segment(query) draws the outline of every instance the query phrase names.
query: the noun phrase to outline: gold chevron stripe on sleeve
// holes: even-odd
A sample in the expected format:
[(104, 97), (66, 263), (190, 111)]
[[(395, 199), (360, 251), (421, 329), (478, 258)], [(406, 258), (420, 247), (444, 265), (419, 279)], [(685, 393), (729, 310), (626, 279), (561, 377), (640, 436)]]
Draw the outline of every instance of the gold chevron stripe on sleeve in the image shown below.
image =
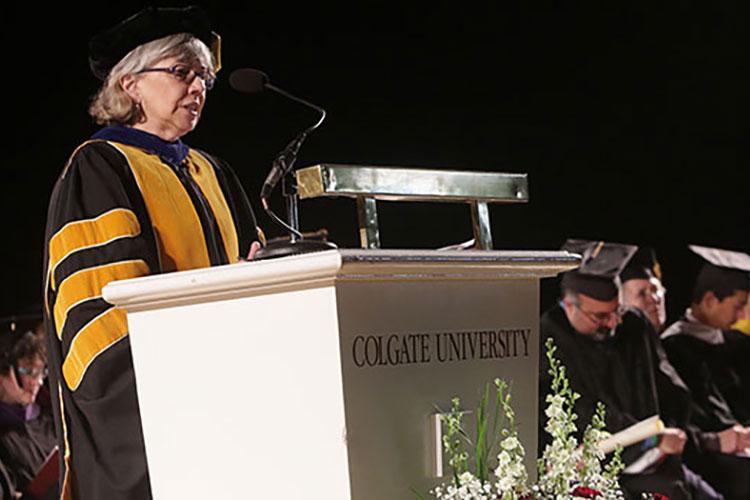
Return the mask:
[(63, 377), (69, 389), (74, 392), (79, 386), (90, 364), (103, 352), (127, 335), (128, 331), (125, 311), (117, 307), (112, 307), (92, 320), (77, 333), (71, 344), (62, 366)]
[(76, 251), (103, 245), (120, 238), (129, 237), (134, 237), (140, 234), (141, 228), (135, 213), (128, 209), (118, 208), (104, 213), (94, 218), (75, 221), (68, 223), (55, 233), (49, 241), (49, 279), (52, 290), (56, 288), (54, 273), (56, 266), (66, 257)]
[(60, 283), (54, 307), (54, 319), (57, 336), (61, 339), (64, 325), (68, 313), (76, 304), (89, 299), (100, 297), (104, 286), (111, 281), (133, 278), (149, 274), (149, 268), (146, 262), (142, 260), (127, 260), (79, 270), (67, 277)]

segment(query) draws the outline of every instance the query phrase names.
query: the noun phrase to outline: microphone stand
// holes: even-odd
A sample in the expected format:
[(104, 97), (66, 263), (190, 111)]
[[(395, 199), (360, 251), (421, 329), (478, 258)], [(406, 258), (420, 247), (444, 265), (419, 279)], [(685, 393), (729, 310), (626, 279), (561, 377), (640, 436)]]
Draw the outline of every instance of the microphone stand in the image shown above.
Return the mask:
[[(266, 82), (264, 87), (311, 108), (319, 112), (321, 116), (317, 122), (307, 128), (299, 134), (278, 154), (273, 163), (272, 172), (261, 191), (261, 203), (264, 209), (271, 219), (289, 232), (290, 236), (290, 241), (275, 241), (267, 244), (256, 253), (257, 260), (281, 257), (303, 253), (328, 250), (338, 248), (333, 243), (317, 240), (305, 240), (299, 228), (298, 198), (296, 180), (293, 169), (300, 147), (309, 134), (320, 126), (326, 117), (326, 113), (324, 109)], [(280, 178), (282, 182), (282, 190), (286, 205), (288, 224), (280, 218), (270, 209), (268, 198), (275, 187)]]

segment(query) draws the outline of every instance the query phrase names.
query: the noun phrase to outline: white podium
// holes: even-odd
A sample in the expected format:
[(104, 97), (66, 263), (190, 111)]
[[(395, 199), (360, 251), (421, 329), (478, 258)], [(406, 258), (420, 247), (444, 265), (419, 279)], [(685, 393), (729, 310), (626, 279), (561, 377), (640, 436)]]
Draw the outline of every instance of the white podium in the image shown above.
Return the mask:
[(155, 499), (297, 499), (356, 500), (413, 498), (412, 489), (424, 495), (443, 479), (438, 429), (433, 424), (437, 408), (448, 410), (451, 398), (458, 395), (468, 410), (477, 404), (483, 384), (499, 377), (511, 380), (521, 439), (528, 450), (528, 468), (533, 471), (537, 442), (538, 280), (577, 266), (579, 257), (563, 252), (337, 250), (265, 261), (168, 274), (111, 283), (104, 290), (105, 299), (127, 310), (139, 401), (152, 488)]

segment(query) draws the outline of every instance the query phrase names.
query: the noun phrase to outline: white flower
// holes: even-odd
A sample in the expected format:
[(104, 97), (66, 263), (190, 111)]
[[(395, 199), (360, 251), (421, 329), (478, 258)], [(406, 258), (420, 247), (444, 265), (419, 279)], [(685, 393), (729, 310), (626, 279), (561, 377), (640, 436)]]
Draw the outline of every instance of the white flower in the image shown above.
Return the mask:
[(553, 419), (554, 419), (558, 418), (564, 414), (564, 413), (561, 407), (556, 405), (550, 405), (545, 409), (545, 414), (548, 418)]
[(507, 476), (500, 478), (498, 482), (497, 483), (497, 489), (502, 492), (504, 492), (510, 490), (514, 485), (513, 477)]
[(458, 481), (460, 485), (459, 488), (452, 484), (445, 486), (436, 487), (432, 492), (438, 500), (490, 500), (493, 498), (492, 487), (490, 483), (484, 483), (477, 478), (470, 472), (464, 472), (459, 476)]
[(511, 475), (515, 478), (520, 478), (525, 475), (525, 469), (522, 463), (520, 462), (516, 462), (512, 464), (511, 464), (509, 468), (509, 471)]
[[(604, 455), (592, 445), (604, 438), (604, 411), (598, 406), (596, 417), (586, 429), (582, 448), (575, 437), (577, 417), (574, 410), (574, 404), (579, 397), (570, 387), (565, 375), (565, 369), (558, 363), (551, 363), (552, 389), (555, 394), (547, 395), (545, 413), (547, 417), (545, 428), (552, 438), (542, 454), (540, 474), (536, 483), (528, 486), (528, 475), (523, 462), (525, 452), (522, 444), (518, 438), (512, 412), (508, 410), (507, 400), (498, 400), (510, 422), (510, 429), (504, 429), (493, 437), (492, 448), (499, 446), (493, 482), (482, 481), (471, 472), (464, 472), (455, 480), (437, 487), (431, 492), (437, 500), (516, 500), (526, 495), (547, 500), (572, 500), (571, 493), (576, 486), (581, 485), (600, 491), (602, 500), (624, 500), (616, 478), (622, 462), (604, 466)], [(464, 467), (468, 466), (468, 456), (462, 451), (457, 459), (451, 458), (451, 465), (460, 464)], [(499, 397), (507, 385), (496, 382)], [(551, 359), (555, 349), (548, 344), (548, 354)]]
[(512, 451), (520, 446), (520, 443), (518, 439), (514, 436), (510, 436), (508, 437), (502, 441), (501, 446), (504, 450)]
[(565, 402), (565, 397), (559, 394), (555, 394), (553, 395), (549, 395), (546, 397), (546, 401), (556, 406), (563, 406)]
[(459, 484), (464, 485), (469, 483), (473, 481), (475, 478), (470, 472), (466, 471), (459, 476)]

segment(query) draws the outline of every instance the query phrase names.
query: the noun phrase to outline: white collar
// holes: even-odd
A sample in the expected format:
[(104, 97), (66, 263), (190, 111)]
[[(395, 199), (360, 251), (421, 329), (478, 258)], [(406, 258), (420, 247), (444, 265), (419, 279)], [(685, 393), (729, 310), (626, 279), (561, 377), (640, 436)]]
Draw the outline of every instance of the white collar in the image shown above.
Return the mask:
[(687, 335), (698, 339), (712, 345), (719, 345), (725, 342), (724, 336), (721, 329), (712, 327), (705, 324), (696, 319), (689, 307), (685, 313), (684, 318), (674, 323), (664, 331), (660, 338), (665, 339), (677, 335)]

